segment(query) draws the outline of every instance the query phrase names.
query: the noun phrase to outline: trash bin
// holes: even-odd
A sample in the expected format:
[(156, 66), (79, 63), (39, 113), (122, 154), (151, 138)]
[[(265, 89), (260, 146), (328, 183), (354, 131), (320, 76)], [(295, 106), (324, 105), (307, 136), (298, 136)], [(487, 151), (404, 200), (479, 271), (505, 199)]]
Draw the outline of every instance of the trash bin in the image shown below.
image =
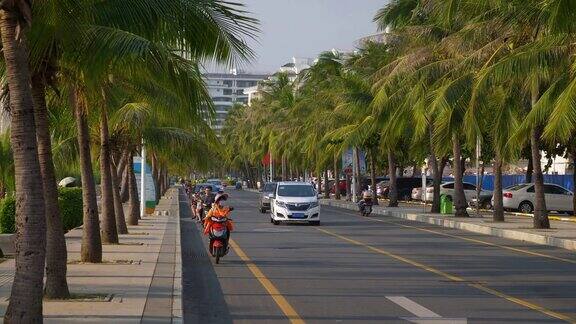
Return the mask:
[(452, 214), (453, 210), (453, 203), (451, 197), (450, 197), (447, 195), (444, 194), (440, 196), (440, 210), (441, 214)]

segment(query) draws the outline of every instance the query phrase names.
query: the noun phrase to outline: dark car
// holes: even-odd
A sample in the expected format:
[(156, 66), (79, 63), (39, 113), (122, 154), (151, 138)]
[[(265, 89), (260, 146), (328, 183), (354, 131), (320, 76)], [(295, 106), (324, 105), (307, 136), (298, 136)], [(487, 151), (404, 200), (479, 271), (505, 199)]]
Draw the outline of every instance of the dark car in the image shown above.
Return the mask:
[(274, 193), (276, 189), (277, 183), (273, 182), (266, 182), (262, 188), (260, 192), (260, 204), (259, 208), (261, 213), (265, 213), (266, 211), (270, 210), (270, 199), (269, 195)]
[(196, 184), (194, 187), (194, 192), (199, 193), (197, 192), (201, 192), (202, 193), (206, 187), (210, 187), (211, 188), (213, 193), (216, 193), (222, 188), (214, 184), (206, 183), (199, 183), (201, 184)]
[[(422, 178), (416, 177), (398, 177), (396, 180), (398, 195), (399, 200), (407, 201), (411, 200), (412, 196), (412, 188), (422, 187)], [(382, 182), (380, 191), (382, 196), (385, 198), (388, 198), (389, 190), (389, 185), (391, 184), (387, 181), (383, 183)], [(432, 179), (426, 179), (427, 186), (432, 183)]]

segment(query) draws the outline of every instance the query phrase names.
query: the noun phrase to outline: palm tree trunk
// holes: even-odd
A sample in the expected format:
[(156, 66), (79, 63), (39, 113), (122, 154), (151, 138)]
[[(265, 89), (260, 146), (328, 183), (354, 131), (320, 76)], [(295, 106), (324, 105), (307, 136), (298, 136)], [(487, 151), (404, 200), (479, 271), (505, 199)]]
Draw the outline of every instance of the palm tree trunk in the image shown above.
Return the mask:
[(502, 179), (502, 159), (499, 150), (496, 150), (495, 162), (494, 167), (494, 188), (493, 197), (494, 201), (493, 212), (493, 222), (504, 222), (503, 196)]
[(123, 151), (121, 154), (121, 155), (120, 159), (116, 165), (115, 170), (116, 174), (116, 178), (119, 180), (122, 176), (124, 172), (126, 165), (128, 162), (128, 160), (129, 156), (127, 152)]
[(40, 165), (38, 159), (33, 101), (30, 86), (30, 73), (28, 67), (28, 58), (24, 35), (17, 24), (21, 16), (13, 2), (3, 4), (0, 14), (0, 26), (3, 49), (4, 61), (10, 94), (11, 120), (11, 144), (13, 152), (16, 195), (16, 247), (15, 272), (9, 303), (4, 317), (5, 323), (42, 323), (42, 295), (45, 260), (46, 238), (46, 216), (42, 181), (38, 181), (42, 176)]
[[(431, 165), (433, 176), (433, 195), (432, 202), (431, 213), (440, 213), (440, 196), (439, 198), (440, 187), (442, 179), (442, 175), (439, 169), (438, 160), (434, 152), (430, 156), (429, 161)], [(424, 198), (426, 195), (424, 192)]]
[(281, 160), (281, 164), (282, 180), (285, 181), (287, 180), (287, 173), (286, 162), (286, 158), (284, 154), (283, 153)]
[(57, 184), (52, 157), (51, 139), (45, 98), (45, 85), (43, 75), (35, 74), (32, 79), (32, 90), (37, 143), (38, 147), (38, 155), (42, 176), (42, 180), (45, 204), (46, 220), (47, 231), (46, 236), (46, 280), (44, 293), (47, 298), (56, 299), (66, 299), (70, 297), (66, 276), (67, 270), (67, 251), (63, 226), (58, 203), (58, 193)]
[(137, 184), (135, 174), (133, 169), (130, 165), (127, 170), (129, 181), (128, 187), (129, 191), (129, 201), (128, 224), (131, 225), (138, 225), (139, 215), (140, 211), (139, 210), (139, 201)]
[(461, 153), (461, 145), (459, 140), (456, 134), (454, 134), (452, 139), (453, 145), (454, 165), (454, 197), (455, 217), (469, 217), (466, 209), (467, 205), (466, 198), (464, 192), (462, 179), (463, 179), (462, 167), (461, 160), (462, 160)]
[(100, 138), (101, 142), (100, 159), (101, 187), (102, 219), (102, 242), (108, 244), (117, 244), (119, 242), (115, 215), (111, 169), (110, 146), (107, 116), (106, 110), (103, 106), (101, 113), (100, 124)]
[(389, 191), (388, 196), (389, 200), (388, 207), (398, 207), (398, 196), (396, 170), (396, 165), (395, 156), (391, 149), (389, 149), (388, 152), (389, 175)]
[(112, 190), (113, 194), (114, 208), (114, 212), (116, 219), (116, 228), (118, 234), (128, 234), (128, 231), (126, 223), (123, 205), (120, 196), (118, 181), (118, 175), (116, 171), (117, 169), (113, 163), (110, 164), (111, 170)]
[(376, 150), (373, 146), (370, 150), (371, 173), (370, 176), (371, 176), (371, 180), (372, 198), (373, 204), (378, 205), (377, 193), (376, 186)]
[(544, 187), (543, 174), (541, 166), (540, 143), (540, 136), (541, 132), (539, 127), (535, 127), (531, 132), (531, 147), (534, 175), (533, 173), (535, 192), (535, 201), (533, 223), (534, 228), (539, 229), (546, 229), (550, 228), (545, 198)]
[(160, 186), (159, 177), (160, 177), (159, 173), (157, 160), (153, 154), (151, 154), (151, 156), (152, 178), (154, 183), (155, 191), (155, 201), (157, 205), (159, 203), (161, 190)]
[[(128, 168), (133, 168), (132, 161), (129, 162), (131, 163), (127, 163), (122, 171), (122, 177), (120, 187), (120, 196), (122, 203), (124, 203), (128, 201), (129, 197), (129, 192), (128, 190), (130, 177), (129, 179), (129, 173)], [(128, 159), (132, 160), (132, 156)]]
[(328, 199), (329, 198), (330, 198), (329, 178), (328, 175), (328, 170), (327, 168), (324, 172), (324, 198)]
[(341, 198), (340, 188), (339, 183), (340, 182), (339, 177), (338, 165), (339, 161), (339, 156), (336, 152), (334, 155), (334, 172), (335, 186), (334, 190), (335, 194), (335, 199), (340, 200)]
[(533, 181), (533, 159), (532, 154), (530, 154), (528, 159), (528, 163), (526, 173), (526, 183), (532, 183)]
[(102, 262), (102, 251), (99, 220), (95, 184), (90, 153), (90, 142), (85, 97), (80, 89), (75, 89), (71, 95), (72, 105), (75, 109), (75, 114), (77, 127), (82, 186), (83, 204), (83, 234), (81, 248), (81, 262), (87, 262), (98, 263)]

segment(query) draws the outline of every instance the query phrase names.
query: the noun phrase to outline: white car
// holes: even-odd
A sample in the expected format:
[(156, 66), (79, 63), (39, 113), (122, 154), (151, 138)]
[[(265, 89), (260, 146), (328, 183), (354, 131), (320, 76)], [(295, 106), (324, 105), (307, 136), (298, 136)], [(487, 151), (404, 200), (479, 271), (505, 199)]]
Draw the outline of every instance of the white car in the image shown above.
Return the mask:
[[(503, 190), (503, 208), (510, 210), (517, 210), (523, 213), (531, 213), (534, 211), (535, 201), (535, 189), (533, 183), (525, 183), (509, 187)], [(573, 204), (572, 200), (573, 196), (573, 192), (558, 185), (545, 183), (544, 187), (546, 207), (550, 211), (573, 213)]]
[[(476, 186), (470, 183), (464, 182), (463, 185), (467, 204), (471, 202), (476, 196)], [(454, 200), (454, 182), (448, 182), (440, 185), (440, 195), (444, 194), (449, 196)], [(426, 201), (428, 202), (433, 200), (434, 194), (433, 190), (433, 186), (426, 187)], [(493, 193), (487, 190), (481, 189), (480, 194), (481, 196), (490, 195)]]
[(418, 201), (422, 199), (422, 188), (420, 187), (415, 187), (417, 188), (413, 188), (411, 192), (411, 196), (412, 200), (414, 200)]
[(279, 182), (274, 193), (270, 194), (271, 202), (271, 223), (277, 226), (281, 222), (305, 222), (314, 225), (320, 225), (320, 207), (318, 202), (317, 193), (314, 188), (310, 183), (300, 182)]

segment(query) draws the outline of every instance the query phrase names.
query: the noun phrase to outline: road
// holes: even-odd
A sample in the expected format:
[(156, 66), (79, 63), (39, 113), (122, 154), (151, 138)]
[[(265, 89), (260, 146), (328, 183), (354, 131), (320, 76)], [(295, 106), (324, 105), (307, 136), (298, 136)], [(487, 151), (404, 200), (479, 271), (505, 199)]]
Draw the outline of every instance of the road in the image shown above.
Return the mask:
[(237, 230), (232, 234), (233, 248), (220, 264), (215, 265), (206, 252), (206, 239), (200, 236), (198, 227), (190, 218), (190, 212), (183, 203), (181, 213), (183, 277), (183, 310), (185, 323), (464, 323), (576, 323), (576, 255), (566, 250), (530, 244), (382, 216), (361, 217), (352, 211), (322, 206), (322, 226), (288, 225), (275, 226), (270, 223), (268, 214), (258, 213), (256, 193), (232, 190), (228, 203), (236, 208), (233, 215)]

